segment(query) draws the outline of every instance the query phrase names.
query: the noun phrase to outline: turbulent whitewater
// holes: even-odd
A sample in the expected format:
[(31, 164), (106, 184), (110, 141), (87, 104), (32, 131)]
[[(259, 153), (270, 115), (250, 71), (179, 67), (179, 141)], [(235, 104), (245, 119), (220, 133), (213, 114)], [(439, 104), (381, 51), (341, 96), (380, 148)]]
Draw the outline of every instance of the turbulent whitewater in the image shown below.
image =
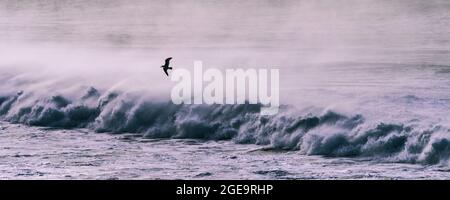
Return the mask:
[[(449, 128), (441, 124), (425, 124), (421, 121), (412, 119), (401, 123), (388, 121), (369, 121), (361, 114), (346, 115), (329, 109), (325, 109), (318, 112), (304, 110), (300, 111), (291, 106), (284, 106), (279, 114), (272, 116), (263, 116), (259, 114), (261, 106), (257, 104), (229, 105), (176, 105), (168, 101), (161, 101), (143, 98), (137, 94), (114, 91), (100, 91), (93, 87), (89, 87), (71, 96), (55, 95), (50, 95), (37, 98), (32, 92), (21, 90), (18, 86), (15, 93), (0, 95), (0, 115), (2, 120), (13, 123), (66, 129), (81, 128), (87, 128), (96, 132), (119, 133), (137, 133), (144, 138), (198, 139), (205, 140), (230, 140), (240, 144), (251, 144), (264, 145), (265, 149), (298, 151), (299, 154), (310, 155), (320, 155), (330, 157), (374, 157), (383, 161), (430, 164), (446, 164), (450, 156), (450, 145)], [(413, 101), (420, 101), (412, 97), (404, 97)], [(13, 76), (9, 81), (15, 80)]]

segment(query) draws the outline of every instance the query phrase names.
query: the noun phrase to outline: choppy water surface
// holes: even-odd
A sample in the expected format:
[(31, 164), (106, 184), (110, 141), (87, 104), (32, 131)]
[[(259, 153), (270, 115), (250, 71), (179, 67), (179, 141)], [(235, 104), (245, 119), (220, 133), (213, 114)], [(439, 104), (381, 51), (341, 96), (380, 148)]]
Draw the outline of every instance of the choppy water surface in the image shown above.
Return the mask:
[(226, 141), (221, 142), (211, 141), (207, 142), (195, 140), (161, 140), (143, 139), (130, 135), (117, 135), (97, 134), (84, 130), (52, 130), (1, 123), (0, 142), (1, 146), (0, 157), (0, 178), (5, 179), (295, 179), (449, 179), (448, 167), (438, 167), (406, 164), (380, 163), (376, 160), (343, 158), (323, 158), (316, 156), (308, 156), (300, 155), (296, 152), (276, 151), (266, 151), (255, 145), (239, 145)]

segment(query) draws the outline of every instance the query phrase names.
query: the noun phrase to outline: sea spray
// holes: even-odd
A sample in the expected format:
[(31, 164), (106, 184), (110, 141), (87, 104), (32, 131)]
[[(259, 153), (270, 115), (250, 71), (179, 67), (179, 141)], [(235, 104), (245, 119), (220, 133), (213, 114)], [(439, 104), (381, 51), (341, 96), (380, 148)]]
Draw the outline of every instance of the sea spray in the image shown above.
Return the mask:
[(348, 116), (329, 110), (325, 110), (321, 113), (307, 113), (295, 112), (295, 107), (289, 106), (282, 106), (278, 114), (271, 116), (259, 115), (262, 104), (214, 105), (196, 105), (184, 104), (176, 105), (169, 101), (161, 101), (142, 98), (139, 94), (115, 92), (108, 91), (102, 94), (95, 88), (89, 87), (84, 93), (80, 93), (78, 98), (72, 99), (61, 96), (50, 96), (43, 98), (37, 98), (25, 92), (12, 95), (4, 95), (0, 97), (0, 105), (1, 119), (15, 123), (21, 123), (29, 125), (62, 128), (89, 128), (97, 132), (124, 133), (138, 133), (146, 138), (179, 138), (209, 140), (232, 140), (239, 143), (264, 145), (270, 149), (276, 149), (289, 151), (293, 150), (305, 155), (320, 155), (334, 157), (367, 157), (392, 162), (402, 162), (432, 164), (446, 163), (450, 154), (449, 129), (441, 125), (421, 124), (413, 121), (402, 124), (378, 121), (368, 121), (361, 115)]

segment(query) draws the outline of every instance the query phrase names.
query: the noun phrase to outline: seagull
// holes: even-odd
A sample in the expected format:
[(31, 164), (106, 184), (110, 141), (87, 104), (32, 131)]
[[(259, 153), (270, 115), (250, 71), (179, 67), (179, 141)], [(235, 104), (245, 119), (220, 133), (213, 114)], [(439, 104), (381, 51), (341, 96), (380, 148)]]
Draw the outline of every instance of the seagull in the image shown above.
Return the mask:
[(170, 57), (165, 60), (165, 64), (162, 66), (160, 67), (163, 68), (164, 71), (167, 76), (169, 76), (168, 72), (169, 68), (171, 71), (172, 67), (169, 67), (170, 63), (170, 60), (173, 58), (171, 57)]

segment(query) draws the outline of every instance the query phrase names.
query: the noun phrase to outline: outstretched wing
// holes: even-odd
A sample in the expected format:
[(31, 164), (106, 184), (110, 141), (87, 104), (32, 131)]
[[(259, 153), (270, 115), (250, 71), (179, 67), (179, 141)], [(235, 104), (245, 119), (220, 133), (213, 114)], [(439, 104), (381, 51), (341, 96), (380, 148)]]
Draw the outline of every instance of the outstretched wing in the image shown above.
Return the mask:
[(168, 72), (168, 68), (165, 68), (163, 69), (166, 75), (169, 76)]
[[(170, 57), (166, 59), (165, 62), (165, 66), (169, 66), (170, 62), (170, 60), (173, 58), (171, 57)], [(167, 73), (167, 72), (166, 71), (166, 73)]]

